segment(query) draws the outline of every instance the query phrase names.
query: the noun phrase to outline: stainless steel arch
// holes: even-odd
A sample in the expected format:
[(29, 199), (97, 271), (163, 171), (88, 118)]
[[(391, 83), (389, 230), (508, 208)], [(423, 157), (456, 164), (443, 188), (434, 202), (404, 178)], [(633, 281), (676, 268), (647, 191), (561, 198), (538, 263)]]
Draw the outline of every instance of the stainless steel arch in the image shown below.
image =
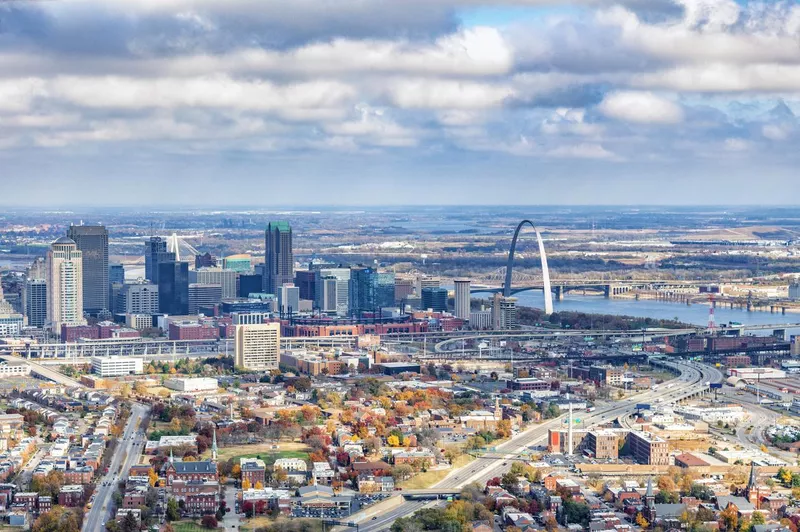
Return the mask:
[(544, 299), (545, 314), (549, 315), (553, 313), (553, 304), (550, 279), (546, 255), (542, 237), (535, 225), (529, 220), (524, 220), (518, 224), (515, 231), (508, 257), (505, 281), (503, 289), (503, 293), (505, 297), (509, 297), (511, 293), (512, 271), (516, 245), (519, 234), (524, 225), (529, 225), (534, 229), (537, 239), (540, 254), (543, 277)]

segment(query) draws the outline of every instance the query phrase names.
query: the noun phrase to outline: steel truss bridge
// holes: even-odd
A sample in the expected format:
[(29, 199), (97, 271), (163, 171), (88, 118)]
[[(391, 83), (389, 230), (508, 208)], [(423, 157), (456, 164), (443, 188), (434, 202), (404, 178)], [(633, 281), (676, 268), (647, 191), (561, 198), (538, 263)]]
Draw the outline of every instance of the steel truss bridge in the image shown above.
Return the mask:
[[(550, 289), (557, 299), (561, 299), (567, 293), (573, 291), (587, 291), (601, 293), (607, 297), (611, 297), (635, 290), (673, 292), (684, 292), (710, 283), (706, 281), (690, 281), (647, 279), (642, 280), (620, 279), (550, 279)], [(471, 287), (471, 293), (504, 293), (504, 279), (508, 268), (504, 267), (496, 270), (487, 276), (476, 280)], [(509, 291), (511, 295), (526, 291), (539, 290), (544, 290), (545, 283), (541, 276), (517, 272), (512, 272), (512, 286)]]

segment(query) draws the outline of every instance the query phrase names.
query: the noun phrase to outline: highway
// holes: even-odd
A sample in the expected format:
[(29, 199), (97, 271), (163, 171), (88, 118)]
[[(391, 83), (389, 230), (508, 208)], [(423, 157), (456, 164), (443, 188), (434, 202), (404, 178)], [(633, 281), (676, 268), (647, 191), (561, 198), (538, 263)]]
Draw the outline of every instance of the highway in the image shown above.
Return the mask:
[[(667, 362), (681, 372), (681, 376), (669, 382), (675, 385), (668, 388), (663, 384), (655, 390), (650, 390), (630, 397), (611, 405), (600, 408), (582, 418), (585, 427), (591, 427), (609, 422), (621, 416), (629, 415), (635, 411), (637, 403), (674, 403), (708, 388), (707, 382), (722, 382), (723, 374), (714, 367), (685, 362)], [(464, 467), (454, 471), (432, 488), (457, 489), (474, 482), (483, 485), (492, 478), (501, 476), (510, 469), (512, 461), (526, 448), (540, 443), (545, 440), (549, 429), (561, 427), (566, 415), (562, 416), (534, 426), (521, 433), (507, 442), (497, 447), (497, 453), (504, 453), (502, 458), (478, 458)], [(392, 523), (381, 518), (373, 522), (366, 522), (359, 527), (360, 532), (375, 532), (388, 529)], [(418, 501), (404, 503), (392, 511), (393, 519), (410, 515), (420, 507)]]
[(118, 444), (110, 462), (108, 473), (100, 478), (96, 487), (93, 505), (85, 517), (82, 530), (88, 532), (104, 530), (104, 524), (111, 515), (113, 494), (120, 480), (127, 478), (130, 466), (135, 463), (142, 452), (146, 440), (141, 422), (148, 412), (150, 407), (137, 403), (132, 403), (132, 411), (123, 433), (118, 440)]

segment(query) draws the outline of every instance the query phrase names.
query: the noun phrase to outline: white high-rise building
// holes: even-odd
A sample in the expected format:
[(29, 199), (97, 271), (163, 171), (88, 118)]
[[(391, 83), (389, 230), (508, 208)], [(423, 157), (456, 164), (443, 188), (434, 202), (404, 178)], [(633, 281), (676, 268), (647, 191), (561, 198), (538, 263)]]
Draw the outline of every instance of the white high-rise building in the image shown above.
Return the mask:
[[(321, 268), (317, 275), (315, 302), (317, 307), (325, 311), (335, 311), (340, 316), (347, 316), (349, 308), (349, 284), (351, 272), (350, 268)], [(326, 284), (327, 280), (335, 279), (335, 290), (330, 283)], [(324, 301), (321, 299), (327, 295), (331, 299)], [(327, 286), (327, 294), (323, 292), (323, 286)]]
[(337, 312), (337, 279), (331, 276), (329, 277), (322, 277), (317, 280), (316, 285), (316, 305), (319, 310), (323, 312)]
[(107, 377), (129, 375), (143, 373), (143, 358), (139, 357), (106, 356), (94, 357), (91, 360), (92, 368), (92, 372), (101, 377)]
[(281, 313), (285, 315), (294, 314), (298, 312), (300, 305), (299, 288), (293, 284), (289, 283), (280, 286), (278, 290), (278, 299)]
[(517, 324), (516, 313), (516, 308), (517, 298), (513, 297), (505, 297), (498, 293), (494, 295), (492, 309), (492, 321), (493, 329), (498, 330), (502, 330), (515, 329)]
[(53, 331), (60, 331), (62, 324), (75, 325), (85, 325), (86, 321), (83, 316), (83, 292), (82, 253), (78, 250), (75, 242), (67, 237), (61, 237), (52, 244), (47, 256), (47, 324)]
[(249, 325), (237, 325), (235, 331), (235, 365), (244, 369), (265, 370), (278, 369), (280, 354), (280, 323), (269, 323)]
[(470, 280), (466, 279), (458, 279), (454, 281), (455, 292), (454, 296), (455, 316), (465, 320), (470, 320), (471, 303), (470, 290)]

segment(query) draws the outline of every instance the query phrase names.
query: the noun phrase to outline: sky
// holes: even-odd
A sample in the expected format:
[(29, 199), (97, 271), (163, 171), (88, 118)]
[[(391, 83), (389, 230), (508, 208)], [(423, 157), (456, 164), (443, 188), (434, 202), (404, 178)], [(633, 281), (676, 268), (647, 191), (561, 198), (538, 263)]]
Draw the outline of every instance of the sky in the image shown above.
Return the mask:
[(330, 205), (449, 204), (800, 204), (800, 4), (792, 0), (291, 0), (11, 0), (0, 3), (0, 206)]

